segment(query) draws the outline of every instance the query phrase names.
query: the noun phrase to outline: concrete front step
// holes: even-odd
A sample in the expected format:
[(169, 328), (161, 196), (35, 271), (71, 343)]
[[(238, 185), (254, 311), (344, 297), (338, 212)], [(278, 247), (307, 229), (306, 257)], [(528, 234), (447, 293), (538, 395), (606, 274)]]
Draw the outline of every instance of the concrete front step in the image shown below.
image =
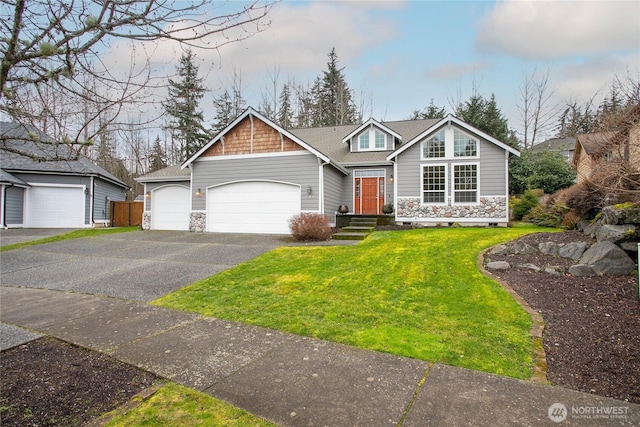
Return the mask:
[(370, 234), (368, 233), (359, 233), (339, 232), (341, 233), (336, 233), (332, 235), (332, 239), (335, 240), (363, 240)]
[(367, 234), (372, 232), (375, 230), (375, 226), (364, 226), (356, 225), (358, 226), (351, 225), (346, 227), (345, 226), (342, 230), (343, 232), (358, 233), (367, 233)]
[(374, 231), (377, 224), (377, 218), (355, 217), (351, 218), (349, 226), (343, 227), (341, 232), (333, 235), (331, 239), (340, 240), (364, 240), (368, 235)]

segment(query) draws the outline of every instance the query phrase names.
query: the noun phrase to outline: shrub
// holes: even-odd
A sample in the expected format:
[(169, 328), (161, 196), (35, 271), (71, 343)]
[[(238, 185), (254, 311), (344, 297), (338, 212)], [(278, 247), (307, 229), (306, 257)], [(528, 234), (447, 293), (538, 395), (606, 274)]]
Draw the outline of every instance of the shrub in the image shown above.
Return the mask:
[(315, 241), (328, 240), (331, 238), (332, 232), (328, 218), (324, 215), (316, 213), (302, 213), (292, 217), (289, 221), (290, 230), (295, 240), (302, 241)]
[(583, 184), (577, 184), (566, 189), (562, 190), (554, 195), (556, 198), (561, 200), (579, 216), (584, 219), (592, 219), (603, 206), (604, 196), (600, 190), (590, 188)]
[(531, 209), (529, 213), (523, 217), (523, 222), (529, 222), (542, 227), (560, 227), (566, 215), (570, 210), (565, 204), (553, 197), (544, 205), (539, 205)]
[(572, 230), (577, 229), (578, 222), (579, 222), (581, 218), (580, 217), (575, 211), (571, 210), (564, 215), (564, 216), (560, 225), (561, 227), (566, 229), (568, 230)]
[(529, 190), (524, 193), (521, 199), (516, 201), (513, 208), (514, 216), (515, 219), (518, 220), (522, 219), (531, 209), (539, 204), (538, 198), (533, 191)]

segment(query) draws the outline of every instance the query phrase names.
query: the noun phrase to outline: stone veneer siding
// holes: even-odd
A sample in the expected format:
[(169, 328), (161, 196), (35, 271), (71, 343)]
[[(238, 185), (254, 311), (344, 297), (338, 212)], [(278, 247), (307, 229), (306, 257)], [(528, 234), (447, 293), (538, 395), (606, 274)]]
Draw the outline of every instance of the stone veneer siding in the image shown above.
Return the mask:
[(478, 205), (422, 205), (419, 198), (398, 197), (396, 215), (398, 218), (423, 219), (459, 219), (463, 218), (468, 219), (507, 219), (507, 197), (481, 197)]
[(191, 212), (190, 215), (189, 232), (206, 232), (206, 212)]
[(142, 224), (142, 226), (141, 224), (143, 230), (150, 230), (151, 226), (151, 213), (147, 211), (145, 211), (144, 213), (143, 211)]

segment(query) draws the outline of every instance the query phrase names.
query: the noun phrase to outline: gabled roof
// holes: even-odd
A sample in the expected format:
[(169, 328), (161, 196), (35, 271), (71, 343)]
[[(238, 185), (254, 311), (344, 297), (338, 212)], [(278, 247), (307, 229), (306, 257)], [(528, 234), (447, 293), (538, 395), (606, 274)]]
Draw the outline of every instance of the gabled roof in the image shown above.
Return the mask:
[(533, 152), (550, 151), (570, 151), (575, 150), (576, 138), (574, 137), (567, 137), (563, 138), (553, 138), (534, 145), (531, 149)]
[(181, 165), (183, 169), (187, 167), (213, 145), (223, 137), (239, 123), (246, 118), (252, 116), (262, 121), (276, 130), (280, 133), (312, 153), (325, 162), (333, 164), (338, 169), (347, 175), (348, 172), (341, 166), (332, 161), (332, 159), (292, 133), (292, 132), (285, 129), (252, 108), (250, 107), (240, 115), (220, 132), (216, 136), (216, 137), (206, 144), (190, 158)]
[(187, 168), (183, 169), (180, 164), (178, 164), (154, 171), (139, 177), (135, 178), (135, 181), (140, 182), (151, 182), (158, 181), (156, 182), (173, 181), (188, 181), (190, 178), (191, 170)]
[(32, 126), (6, 122), (0, 122), (0, 133), (5, 139), (0, 147), (0, 168), (9, 173), (21, 172), (53, 174), (96, 176), (111, 182), (123, 188), (127, 188), (129, 186), (85, 157), (76, 153), (66, 144), (58, 143), (52, 138)]
[(372, 126), (376, 127), (393, 136), (398, 139), (402, 139), (402, 136), (393, 130), (381, 123), (372, 118), (368, 118), (370, 119), (365, 122), (359, 126), (350, 133), (343, 138), (342, 142), (349, 142), (350, 139), (368, 127)]
[(471, 133), (494, 144), (512, 154), (520, 157), (520, 152), (516, 149), (504, 143), (485, 133), (461, 120), (450, 114), (445, 117), (437, 121), (401, 146), (392, 153), (387, 156), (387, 160), (391, 160), (416, 143), (420, 141), (430, 134), (434, 132), (444, 125), (453, 123), (470, 133)]
[(584, 134), (579, 134), (576, 139), (576, 143), (581, 145), (586, 154), (592, 155), (600, 151), (608, 145), (616, 138), (618, 133), (610, 131), (608, 132), (603, 132)]
[[(389, 151), (376, 151), (350, 152), (349, 144), (344, 144), (344, 135), (356, 134), (356, 129), (361, 128), (361, 125), (345, 125), (316, 128), (291, 129), (291, 132), (334, 160), (344, 166), (369, 165), (379, 165), (391, 162), (387, 158)], [(408, 140), (413, 138), (425, 129), (431, 126), (439, 120), (424, 119), (422, 120), (411, 120), (384, 122), (379, 122), (383, 127), (389, 129), (392, 133), (400, 136), (400, 140)]]

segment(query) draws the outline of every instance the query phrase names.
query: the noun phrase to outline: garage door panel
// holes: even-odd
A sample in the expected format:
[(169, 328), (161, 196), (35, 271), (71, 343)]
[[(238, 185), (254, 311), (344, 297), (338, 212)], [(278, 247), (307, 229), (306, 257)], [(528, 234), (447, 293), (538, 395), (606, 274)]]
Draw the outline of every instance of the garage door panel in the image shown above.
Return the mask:
[(151, 228), (157, 230), (189, 230), (190, 202), (190, 192), (188, 188), (180, 186), (168, 186), (153, 191), (151, 201)]
[(279, 234), (290, 234), (288, 220), (294, 215), (299, 213), (301, 204), (300, 195), (300, 186), (274, 182), (259, 182), (246, 182), (229, 184), (209, 189), (207, 195), (207, 231)]
[(84, 226), (85, 203), (85, 196), (83, 187), (43, 187), (33, 186), (27, 190), (26, 207), (25, 215), (26, 219), (26, 226), (33, 228), (80, 228)]

